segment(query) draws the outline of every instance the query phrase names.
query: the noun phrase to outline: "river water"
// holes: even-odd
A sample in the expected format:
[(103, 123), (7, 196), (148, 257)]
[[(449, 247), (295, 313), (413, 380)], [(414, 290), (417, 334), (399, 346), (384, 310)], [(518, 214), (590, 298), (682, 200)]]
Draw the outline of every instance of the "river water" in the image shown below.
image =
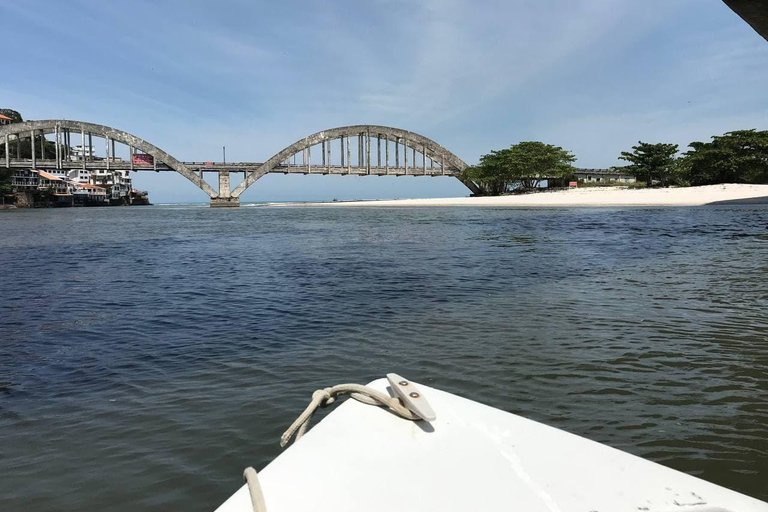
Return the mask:
[(368, 382), (391, 372), (579, 434), (762, 499), (768, 499), (768, 207), (756, 205), (685, 208), (526, 209), (462, 208), (244, 208), (220, 211), (201, 207), (165, 207), (0, 211), (0, 497), (1, 510), (212, 510), (240, 486), (242, 469), (250, 464), (259, 469), (279, 454), (278, 437), (306, 405), (313, 389), (343, 382)]

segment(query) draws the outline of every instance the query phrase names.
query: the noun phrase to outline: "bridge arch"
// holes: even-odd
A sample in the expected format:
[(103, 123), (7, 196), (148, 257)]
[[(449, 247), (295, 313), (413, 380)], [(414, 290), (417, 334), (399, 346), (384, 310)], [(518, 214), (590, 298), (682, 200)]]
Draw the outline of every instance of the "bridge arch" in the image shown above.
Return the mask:
[[(219, 196), (217, 192), (200, 176), (184, 164), (161, 149), (146, 141), (127, 132), (103, 125), (70, 120), (37, 120), (0, 126), (0, 143), (7, 143), (9, 136), (21, 137), (33, 134), (59, 133), (63, 130), (68, 130), (72, 132), (92, 135), (124, 144), (137, 149), (153, 157), (155, 162), (160, 162), (185, 177), (212, 197)], [(8, 146), (6, 144), (6, 155)]]
[[(331, 150), (330, 141), (341, 140), (341, 156), (342, 168), (344, 164), (344, 139), (347, 141), (346, 152), (347, 158), (346, 165), (350, 167), (350, 137), (358, 137), (358, 151), (365, 151), (367, 156), (358, 155), (359, 161), (367, 160), (367, 166), (369, 173), (371, 168), (371, 137), (377, 138), (379, 167), (381, 162), (380, 147), (382, 136), (387, 143), (403, 144), (404, 148), (405, 174), (408, 170), (407, 150), (417, 151), (422, 155), (424, 168), (428, 158), (432, 167), (436, 161), (440, 167), (441, 174), (456, 177), (476, 194), (479, 190), (475, 184), (461, 177), (461, 172), (468, 166), (463, 160), (436, 142), (422, 135), (398, 128), (376, 125), (350, 125), (321, 131), (306, 137), (290, 145), (270, 158), (253, 171), (246, 174), (245, 178), (231, 193), (232, 197), (237, 198), (250, 186), (266, 174), (272, 172), (282, 172), (281, 167), (294, 156), (302, 153), (306, 160), (307, 150), (321, 143), (323, 148), (322, 161), (330, 170)], [(389, 168), (389, 150), (387, 146), (387, 168)], [(367, 136), (367, 147), (362, 142)], [(412, 162), (415, 169), (417, 162)], [(328, 147), (327, 156), (324, 150)]]

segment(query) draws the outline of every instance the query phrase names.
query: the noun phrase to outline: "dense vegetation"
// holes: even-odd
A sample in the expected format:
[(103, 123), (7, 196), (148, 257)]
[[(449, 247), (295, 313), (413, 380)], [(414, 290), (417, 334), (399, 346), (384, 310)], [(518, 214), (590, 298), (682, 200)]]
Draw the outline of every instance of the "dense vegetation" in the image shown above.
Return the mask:
[[(712, 137), (712, 142), (691, 142), (689, 151), (680, 154), (677, 144), (640, 142), (629, 151), (622, 151), (618, 159), (628, 161), (629, 165), (612, 168), (636, 176), (638, 184), (644, 183), (648, 186), (694, 186), (727, 183), (768, 184), (768, 131), (750, 130), (735, 131)], [(576, 159), (570, 152), (556, 146), (539, 142), (522, 142), (506, 148), (481, 156), (479, 165), (468, 167), (463, 173), (463, 178), (471, 180), (477, 184), (483, 195), (499, 195), (513, 191), (523, 191), (535, 189), (543, 179), (565, 180), (570, 178), (575, 169), (572, 164)]]
[(712, 142), (694, 142), (690, 144), (691, 150), (686, 152), (679, 165), (679, 170), (682, 180), (691, 185), (705, 185), (721, 183), (768, 183), (768, 131), (742, 130), (727, 133), (721, 136), (714, 136)]
[(523, 142), (513, 145), (509, 148), (491, 152), (481, 157), (479, 165), (468, 167), (463, 173), (463, 177), (471, 180), (477, 184), (483, 194), (490, 195), (499, 195), (514, 189), (521, 190), (529, 190), (538, 187), (541, 180), (551, 178), (569, 178), (574, 169), (571, 164), (576, 160), (571, 153), (559, 147), (539, 142)]
[(753, 129), (736, 131), (713, 137), (711, 142), (693, 142), (689, 144), (690, 150), (677, 157), (678, 147), (673, 144), (652, 144), (641, 142), (632, 148), (632, 152), (622, 152), (620, 159), (629, 161), (630, 165), (618, 169), (626, 170), (636, 175), (638, 180), (645, 181), (650, 185), (668, 186), (673, 185), (689, 185), (693, 186), (726, 183), (744, 183), (753, 184), (768, 183), (768, 131), (757, 131)]

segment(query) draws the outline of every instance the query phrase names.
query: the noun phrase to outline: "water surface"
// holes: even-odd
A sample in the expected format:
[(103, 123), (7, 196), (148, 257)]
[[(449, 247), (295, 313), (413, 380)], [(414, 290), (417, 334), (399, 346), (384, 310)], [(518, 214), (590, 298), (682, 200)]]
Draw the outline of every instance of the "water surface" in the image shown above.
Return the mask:
[(686, 208), (518, 209), (444, 208), (242, 208), (235, 210), (183, 207), (0, 211), (0, 337), (0, 500), (3, 510), (212, 510), (240, 486), (242, 469), (250, 464), (259, 469), (279, 454), (278, 437), (306, 405), (313, 389), (343, 382), (367, 382), (393, 372), (608, 444), (765, 500), (768, 494), (768, 206)]

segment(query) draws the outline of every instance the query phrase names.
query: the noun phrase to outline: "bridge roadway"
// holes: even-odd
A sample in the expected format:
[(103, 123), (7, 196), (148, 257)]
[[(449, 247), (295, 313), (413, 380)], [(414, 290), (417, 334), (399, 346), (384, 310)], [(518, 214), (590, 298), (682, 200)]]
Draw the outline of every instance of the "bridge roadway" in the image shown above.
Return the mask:
[[(461, 172), (449, 169), (445, 170), (428, 166), (406, 167), (382, 167), (374, 166), (369, 169), (365, 167), (333, 165), (317, 166), (298, 164), (283, 164), (269, 170), (269, 173), (290, 174), (349, 175), (364, 176), (368, 175), (383, 176), (446, 176), (457, 177)], [(96, 170), (104, 169), (155, 172), (177, 172), (163, 162), (156, 165), (139, 164), (123, 161), (108, 160), (78, 161), (64, 161), (57, 165), (56, 160), (48, 159), (36, 159), (33, 166), (32, 159), (12, 159), (9, 163), (9, 168), (16, 169), (31, 169), (29, 168), (75, 170), (79, 169)], [(247, 174), (257, 171), (263, 166), (263, 162), (234, 162), (230, 163), (216, 162), (181, 162), (194, 172), (217, 172), (225, 171), (231, 173), (243, 172)]]

